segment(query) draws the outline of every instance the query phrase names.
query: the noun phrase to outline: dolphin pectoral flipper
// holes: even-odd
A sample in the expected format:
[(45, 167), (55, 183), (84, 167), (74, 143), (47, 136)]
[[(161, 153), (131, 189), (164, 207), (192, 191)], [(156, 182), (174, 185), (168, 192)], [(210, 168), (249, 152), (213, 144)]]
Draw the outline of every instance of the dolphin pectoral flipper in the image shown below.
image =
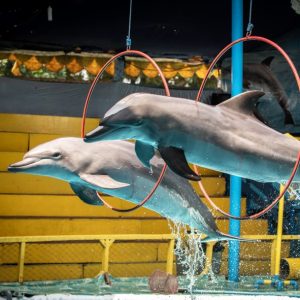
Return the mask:
[(187, 161), (183, 150), (175, 147), (159, 147), (158, 149), (160, 154), (164, 161), (165, 161), (172, 171), (181, 176), (190, 180), (197, 181), (201, 180), (201, 177), (194, 172), (189, 166)]
[(154, 156), (155, 152), (155, 151), (154, 147), (148, 144), (144, 143), (140, 141), (136, 141), (135, 144), (135, 151), (137, 156), (144, 166), (150, 169), (151, 168), (150, 161), (153, 156)]
[(84, 202), (91, 205), (95, 205), (102, 206), (103, 204), (103, 202), (99, 199), (97, 195), (97, 191), (86, 187), (80, 184), (74, 183), (70, 183), (70, 185), (75, 194)]
[(95, 186), (106, 189), (117, 189), (129, 186), (129, 184), (117, 181), (108, 175), (90, 174), (79, 174), (80, 178), (85, 181)]

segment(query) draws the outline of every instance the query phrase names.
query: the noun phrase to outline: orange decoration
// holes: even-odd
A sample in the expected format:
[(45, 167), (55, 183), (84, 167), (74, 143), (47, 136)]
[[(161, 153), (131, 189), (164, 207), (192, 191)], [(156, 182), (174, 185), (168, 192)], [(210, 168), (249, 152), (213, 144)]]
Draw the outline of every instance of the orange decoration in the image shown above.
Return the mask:
[(189, 78), (193, 77), (194, 73), (194, 71), (191, 67), (185, 66), (187, 67), (184, 67), (180, 70), (178, 72), (181, 77), (185, 78)]
[(175, 77), (177, 73), (177, 70), (174, 70), (171, 65), (172, 64), (167, 64), (162, 70), (163, 73), (167, 80), (168, 79)]
[[(208, 66), (204, 64), (203, 63), (202, 67), (199, 68), (196, 72), (197, 77), (201, 79), (203, 79), (205, 76), (207, 72), (208, 68)], [(220, 71), (219, 69), (215, 69), (210, 73), (208, 78), (211, 78), (213, 75), (216, 79), (217, 78), (220, 76)]]
[(16, 56), (14, 53), (11, 53), (8, 58), (8, 60), (13, 61), (17, 61), (19, 65), (20, 63), (21, 65), (21, 62)]
[(77, 73), (83, 69), (83, 65), (82, 67), (77, 61), (76, 58), (73, 58), (70, 63), (69, 62), (66, 66), (68, 70), (72, 73)]
[(135, 77), (139, 76), (140, 72), (140, 69), (137, 67), (131, 62), (132, 63), (128, 63), (125, 68), (125, 74), (129, 75), (131, 77)]
[(106, 69), (106, 73), (107, 73), (112, 76), (114, 76), (115, 72), (115, 63), (114, 62), (110, 64)]
[(97, 75), (101, 68), (101, 67), (98, 63), (95, 58), (94, 58), (90, 64), (86, 67), (85, 68), (89, 73), (93, 75)]
[(12, 66), (11, 73), (15, 76), (20, 76), (22, 75), (20, 71), (18, 62), (17, 59), (14, 63), (13, 68)]
[(154, 78), (158, 76), (158, 72), (154, 66), (150, 63), (149, 63), (143, 72), (146, 76), (150, 78)]
[(196, 73), (197, 77), (201, 79), (203, 79), (205, 76), (207, 72), (208, 68), (208, 66), (204, 64), (196, 71)]
[(40, 69), (41, 69), (42, 65), (38, 60), (36, 57), (37, 56), (32, 56), (29, 60), (25, 61), (24, 64), (27, 69), (31, 71), (36, 71)]
[(220, 76), (220, 70), (218, 69), (214, 69), (210, 74), (209, 78), (213, 76), (216, 78), (219, 78)]
[(63, 67), (63, 65), (59, 63), (57, 59), (55, 58), (57, 57), (53, 57), (50, 61), (50, 62), (46, 64), (46, 68), (50, 71), (52, 72), (56, 72), (60, 71)]

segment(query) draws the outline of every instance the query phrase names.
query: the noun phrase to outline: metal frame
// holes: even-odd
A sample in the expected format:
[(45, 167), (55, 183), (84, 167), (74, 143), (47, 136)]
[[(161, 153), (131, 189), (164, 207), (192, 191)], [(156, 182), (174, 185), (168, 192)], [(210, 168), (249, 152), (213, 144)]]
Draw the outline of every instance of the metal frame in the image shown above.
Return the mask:
[(0, 244), (5, 243), (20, 243), (19, 259), (19, 263), (18, 282), (24, 282), (24, 274), (26, 247), (26, 243), (50, 242), (54, 242), (85, 241), (97, 241), (101, 244), (104, 249), (102, 256), (101, 270), (99, 270), (99, 274), (107, 273), (109, 270), (109, 260), (110, 248), (112, 244), (116, 241), (169, 241), (168, 247), (166, 269), (166, 273), (172, 274), (173, 270), (173, 262), (175, 239), (175, 235), (169, 234), (123, 234), (121, 235), (71, 235), (49, 236), (32, 236), (10, 237), (0, 237)]
[[(243, 91), (243, 44), (239, 43), (232, 47), (232, 66), (231, 89), (231, 96), (235, 96), (239, 94)], [(232, 42), (242, 37), (243, 37), (243, 0), (232, 0), (231, 33)], [(228, 275), (228, 279), (231, 281), (238, 282), (239, 280), (240, 247), (240, 244), (238, 240), (229, 242)], [(230, 214), (236, 216), (240, 216), (241, 210), (241, 185), (242, 180), (240, 177), (231, 175), (230, 178)], [(231, 235), (238, 236), (240, 235), (240, 221), (236, 220), (230, 219), (229, 226), (229, 232)]]

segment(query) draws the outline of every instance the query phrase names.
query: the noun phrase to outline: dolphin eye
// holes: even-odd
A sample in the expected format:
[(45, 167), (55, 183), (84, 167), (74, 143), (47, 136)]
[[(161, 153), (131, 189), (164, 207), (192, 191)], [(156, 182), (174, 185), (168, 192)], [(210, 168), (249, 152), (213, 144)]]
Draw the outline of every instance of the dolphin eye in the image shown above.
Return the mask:
[(56, 152), (52, 154), (52, 157), (56, 159), (60, 158), (61, 157), (61, 153), (57, 152)]

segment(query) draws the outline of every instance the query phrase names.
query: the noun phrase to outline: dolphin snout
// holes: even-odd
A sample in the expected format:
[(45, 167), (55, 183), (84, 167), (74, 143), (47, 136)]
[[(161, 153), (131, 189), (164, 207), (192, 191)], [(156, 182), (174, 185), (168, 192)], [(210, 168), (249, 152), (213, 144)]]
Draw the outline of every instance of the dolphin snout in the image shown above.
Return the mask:
[(28, 157), (19, 162), (17, 162), (8, 166), (8, 171), (13, 172), (17, 172), (27, 168), (28, 167), (32, 164), (38, 161), (38, 158)]
[(97, 128), (91, 131), (85, 135), (84, 140), (86, 142), (91, 142), (96, 141), (104, 134), (112, 131), (112, 128), (104, 126), (98, 126)]

